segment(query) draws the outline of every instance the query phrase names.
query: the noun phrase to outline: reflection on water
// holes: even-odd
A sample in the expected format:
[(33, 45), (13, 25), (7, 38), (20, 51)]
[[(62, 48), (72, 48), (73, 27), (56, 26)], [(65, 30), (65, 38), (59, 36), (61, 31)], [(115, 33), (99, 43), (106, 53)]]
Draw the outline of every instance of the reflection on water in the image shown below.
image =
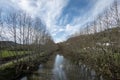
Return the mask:
[(53, 67), (53, 72), (54, 76), (53, 74), (53, 80), (67, 80), (66, 77), (66, 75), (63, 68), (64, 66), (64, 60), (63, 56), (57, 55), (55, 60), (54, 69)]
[(24, 77), (20, 80), (27, 80), (27, 77)]
[(65, 59), (63, 56), (58, 54), (57, 56), (56, 54), (55, 60), (48, 61), (48, 63), (46, 64), (42, 64), (39, 66), (39, 70), (35, 72), (32, 73), (34, 74), (27, 76), (26, 76), (20, 80), (103, 80), (102, 76), (98, 77), (97, 75), (96, 77), (96, 72), (92, 69), (91, 69), (85, 65), (83, 64), (80, 65), (82, 66), (77, 66), (72, 64), (69, 60)]

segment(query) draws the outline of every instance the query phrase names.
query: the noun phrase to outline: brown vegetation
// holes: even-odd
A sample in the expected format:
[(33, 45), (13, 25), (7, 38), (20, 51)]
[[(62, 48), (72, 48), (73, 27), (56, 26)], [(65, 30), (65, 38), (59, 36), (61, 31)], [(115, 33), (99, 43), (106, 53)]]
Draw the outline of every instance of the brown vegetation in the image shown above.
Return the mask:
[(95, 69), (98, 75), (102, 75), (106, 80), (116, 80), (120, 79), (120, 44), (120, 14), (118, 9), (117, 0), (115, 0), (115, 1), (105, 12), (101, 14), (92, 22), (88, 23), (84, 29), (85, 30), (81, 30), (79, 36), (74, 36), (71, 38), (70, 38), (65, 42), (58, 44), (60, 48), (63, 52), (63, 54), (69, 57), (74, 63), (79, 64), (84, 63), (91, 67), (91, 68)]

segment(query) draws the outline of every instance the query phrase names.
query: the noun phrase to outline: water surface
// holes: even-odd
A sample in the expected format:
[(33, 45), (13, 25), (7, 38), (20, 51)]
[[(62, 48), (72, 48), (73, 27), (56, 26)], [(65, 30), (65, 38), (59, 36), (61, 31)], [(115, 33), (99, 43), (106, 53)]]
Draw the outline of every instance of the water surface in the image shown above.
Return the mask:
[(45, 64), (43, 64), (39, 65), (39, 67), (38, 71), (33, 72), (33, 74), (23, 77), (21, 80), (102, 80), (104, 79), (100, 76), (101, 77), (96, 76), (96, 72), (94, 70), (87, 67), (85, 67), (87, 66), (83, 64), (80, 66), (74, 65), (74, 64), (69, 61), (71, 60), (67, 60), (64, 56), (57, 54), (57, 55), (53, 57)]

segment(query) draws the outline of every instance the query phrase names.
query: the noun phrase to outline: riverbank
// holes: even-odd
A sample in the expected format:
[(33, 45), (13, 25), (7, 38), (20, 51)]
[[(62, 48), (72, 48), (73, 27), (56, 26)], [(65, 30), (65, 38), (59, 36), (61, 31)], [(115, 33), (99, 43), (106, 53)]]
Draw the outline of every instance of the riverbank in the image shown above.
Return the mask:
[(46, 51), (36, 54), (27, 56), (24, 58), (22, 58), (18, 60), (12, 61), (8, 63), (1, 65), (0, 70), (0, 80), (17, 80), (23, 76), (29, 74), (30, 74), (34, 71), (38, 69), (40, 64), (45, 63), (46, 63), (51, 55), (53, 55), (54, 51), (55, 53), (57, 49), (57, 46), (55, 45), (52, 46), (54, 47), (49, 48), (49, 46), (44, 48), (46, 48)]
[(50, 55), (49, 56), (47, 61), (43, 62), (36, 66), (39, 67), (35, 70), (31, 71), (31, 73), (27, 73), (22, 77), (20, 77), (20, 80), (41, 80), (39, 79), (44, 80), (51, 80), (51, 78), (53, 75), (52, 70), (54, 66), (55, 56), (59, 53), (56, 51), (54, 52)]
[(79, 65), (84, 64), (88, 67), (90, 67), (90, 68), (95, 70), (97, 75), (99, 76), (103, 76), (104, 80), (119, 80), (120, 78), (120, 67), (119, 69), (120, 63), (119, 65), (120, 58), (120, 54), (118, 53), (116, 53), (114, 54), (109, 51), (110, 52), (105, 53), (101, 51), (98, 51), (98, 49), (95, 50), (91, 49), (83, 50), (85, 49), (79, 49), (77, 46), (77, 48), (72, 45), (70, 46), (71, 45), (67, 45), (64, 43), (65, 44), (61, 44), (59, 45), (62, 52), (64, 56), (70, 59), (74, 64)]
[(69, 59), (75, 63), (75, 64), (79, 65), (83, 63), (84, 64), (92, 68), (97, 72), (98, 76), (101, 75), (107, 80), (119, 80), (120, 78), (120, 36), (120, 29), (119, 27), (115, 27), (115, 28), (106, 29), (106, 30), (99, 32), (97, 32), (93, 34), (82, 34), (75, 36), (72, 37), (68, 39), (68, 40), (64, 42), (58, 43), (59, 48), (65, 56), (71, 58)]
[(38, 69), (38, 65), (42, 63), (45, 63), (48, 59), (51, 54), (49, 53), (50, 54), (46, 53), (45, 53), (40, 55), (37, 54), (34, 58), (30, 58), (33, 59), (29, 62), (26, 60), (17, 62), (16, 64), (9, 65), (9, 66), (5, 68), (6, 67), (2, 68), (1, 67), (0, 73), (1, 77), (0, 75), (0, 80), (8, 80), (9, 77), (9, 80), (15, 80), (21, 76), (24, 76), (22, 75), (30, 73), (34, 70), (37, 70)]

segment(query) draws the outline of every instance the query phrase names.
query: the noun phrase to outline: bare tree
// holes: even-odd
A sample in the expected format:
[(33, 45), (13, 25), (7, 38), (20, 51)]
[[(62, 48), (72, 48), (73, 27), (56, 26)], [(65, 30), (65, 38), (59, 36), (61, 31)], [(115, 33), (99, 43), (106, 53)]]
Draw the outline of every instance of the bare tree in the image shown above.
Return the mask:
[[(1, 8), (0, 10), (0, 41), (2, 40), (2, 31), (3, 25), (1, 13), (2, 13)], [(2, 47), (1, 42), (0, 43), (0, 58), (2, 58)], [(0, 63), (1, 65), (1, 61), (0, 59)]]
[(115, 13), (116, 17), (117, 27), (120, 27), (120, 23), (119, 16), (118, 4), (118, 0), (114, 0), (114, 5), (113, 5), (115, 9)]

